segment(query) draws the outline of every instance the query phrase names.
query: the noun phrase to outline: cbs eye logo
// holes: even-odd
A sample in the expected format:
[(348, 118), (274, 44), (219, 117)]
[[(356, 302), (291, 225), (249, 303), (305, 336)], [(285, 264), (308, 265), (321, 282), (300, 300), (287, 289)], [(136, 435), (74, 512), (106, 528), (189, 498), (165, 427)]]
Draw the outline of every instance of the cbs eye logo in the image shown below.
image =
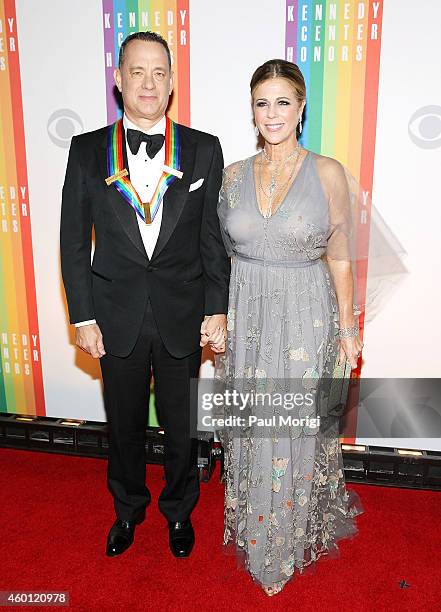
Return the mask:
[(83, 133), (84, 128), (83, 123), (79, 115), (73, 111), (68, 109), (59, 109), (50, 116), (47, 123), (47, 133), (52, 142), (56, 145), (63, 148), (69, 148), (72, 136)]
[(441, 146), (441, 106), (430, 105), (421, 108), (416, 111), (409, 120), (408, 129), (409, 138), (419, 147), (425, 149), (434, 149)]

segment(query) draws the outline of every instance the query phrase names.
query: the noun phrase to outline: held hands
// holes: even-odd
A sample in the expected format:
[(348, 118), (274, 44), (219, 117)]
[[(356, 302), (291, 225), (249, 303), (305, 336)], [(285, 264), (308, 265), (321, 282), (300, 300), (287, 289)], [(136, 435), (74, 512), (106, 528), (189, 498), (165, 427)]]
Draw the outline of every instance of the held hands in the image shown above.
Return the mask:
[(86, 325), (76, 328), (76, 345), (82, 350), (95, 358), (100, 358), (106, 354), (104, 347), (102, 334), (98, 325), (94, 323), (95, 324)]
[(214, 353), (218, 354), (225, 352), (225, 344), (227, 333), (226, 328), (227, 320), (225, 314), (214, 314), (216, 315), (206, 316), (202, 322), (200, 331), (201, 335), (200, 346), (203, 347), (208, 344)]

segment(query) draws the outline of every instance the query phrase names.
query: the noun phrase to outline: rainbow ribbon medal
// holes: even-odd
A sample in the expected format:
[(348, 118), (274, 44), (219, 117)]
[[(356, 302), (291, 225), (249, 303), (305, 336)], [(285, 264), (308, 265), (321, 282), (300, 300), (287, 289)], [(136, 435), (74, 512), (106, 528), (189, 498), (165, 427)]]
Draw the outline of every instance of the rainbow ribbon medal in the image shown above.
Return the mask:
[(179, 133), (177, 124), (166, 116), (165, 151), (165, 161), (162, 173), (150, 203), (143, 203), (128, 177), (128, 171), (123, 166), (123, 149), (122, 145), (123, 133), (122, 118), (109, 127), (107, 154), (107, 164), (109, 176), (106, 180), (107, 185), (114, 184), (116, 188), (143, 221), (148, 224), (152, 223), (159, 209), (165, 193), (171, 184), (178, 178), (182, 178), (183, 174), (180, 170), (180, 152)]

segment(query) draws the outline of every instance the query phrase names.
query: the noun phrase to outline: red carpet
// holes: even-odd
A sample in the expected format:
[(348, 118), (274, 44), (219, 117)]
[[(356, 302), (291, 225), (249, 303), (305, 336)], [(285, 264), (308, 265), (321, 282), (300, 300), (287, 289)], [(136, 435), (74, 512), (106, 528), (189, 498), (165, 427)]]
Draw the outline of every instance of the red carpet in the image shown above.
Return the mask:
[[(359, 533), (355, 539), (340, 542), (340, 559), (320, 559), (315, 573), (295, 578), (282, 593), (270, 599), (255, 585), (244, 571), (236, 568), (235, 558), (224, 554), (220, 543), (222, 538), (222, 488), (216, 472), (209, 484), (201, 486), (201, 497), (193, 518), (197, 541), (190, 559), (177, 560), (169, 553), (166, 524), (155, 505), (162, 483), (162, 468), (148, 466), (148, 482), (155, 500), (149, 507), (147, 520), (137, 528), (135, 543), (121, 558), (107, 558), (104, 553), (107, 532), (114, 519), (112, 501), (105, 484), (106, 461), (22, 451), (0, 449), (1, 471), (1, 555), (0, 590), (64, 590), (70, 592), (70, 608), (74, 610), (127, 610), (228, 611), (243, 610), (352, 611), (441, 611), (441, 556), (440, 497), (438, 493), (360, 485), (355, 487), (364, 504), (365, 513), (358, 518)], [(399, 588), (403, 579), (409, 584), (409, 588)]]

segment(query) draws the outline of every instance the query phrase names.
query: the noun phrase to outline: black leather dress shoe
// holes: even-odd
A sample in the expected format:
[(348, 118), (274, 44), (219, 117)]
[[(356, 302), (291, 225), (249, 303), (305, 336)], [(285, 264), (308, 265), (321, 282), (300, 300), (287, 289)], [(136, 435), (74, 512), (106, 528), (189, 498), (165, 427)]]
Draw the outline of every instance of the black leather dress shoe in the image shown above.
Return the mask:
[(140, 521), (129, 521), (117, 519), (111, 528), (109, 532), (107, 540), (106, 555), (109, 556), (116, 556), (123, 553), (130, 547), (134, 540), (135, 525)]
[(169, 545), (171, 551), (175, 557), (180, 558), (188, 557), (192, 550), (195, 540), (194, 531), (190, 519), (180, 522), (169, 522), (168, 526), (169, 528)]

